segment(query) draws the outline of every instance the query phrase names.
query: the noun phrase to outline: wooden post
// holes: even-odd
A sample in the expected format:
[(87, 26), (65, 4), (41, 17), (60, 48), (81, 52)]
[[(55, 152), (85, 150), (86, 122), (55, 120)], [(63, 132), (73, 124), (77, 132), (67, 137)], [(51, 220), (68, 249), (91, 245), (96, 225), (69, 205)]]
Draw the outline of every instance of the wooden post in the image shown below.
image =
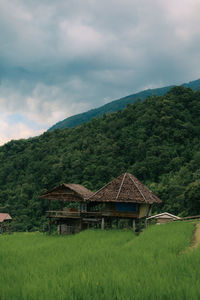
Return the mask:
[(105, 226), (104, 218), (103, 216), (101, 223), (101, 229), (104, 230), (104, 224)]
[(145, 217), (144, 226), (145, 230), (147, 227), (147, 219)]
[(140, 233), (142, 230), (141, 218), (140, 220), (139, 218), (138, 227), (138, 232)]
[(116, 221), (116, 226), (118, 230), (119, 227), (119, 220), (117, 216)]
[(49, 218), (49, 235), (51, 232), (51, 222)]
[(135, 233), (136, 226), (135, 223), (135, 219), (133, 219), (132, 222), (132, 228)]
[(110, 218), (109, 221), (109, 228), (112, 229), (112, 218)]
[(61, 235), (61, 225), (59, 221), (58, 226), (58, 234)]

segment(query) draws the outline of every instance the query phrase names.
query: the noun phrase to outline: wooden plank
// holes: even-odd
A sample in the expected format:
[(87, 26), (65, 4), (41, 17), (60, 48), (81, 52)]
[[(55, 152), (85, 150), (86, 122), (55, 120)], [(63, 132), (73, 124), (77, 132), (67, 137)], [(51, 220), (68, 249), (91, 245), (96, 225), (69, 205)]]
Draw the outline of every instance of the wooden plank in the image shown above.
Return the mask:
[(102, 218), (101, 227), (102, 230), (104, 230), (105, 222), (104, 218)]
[(132, 222), (132, 228), (135, 233), (136, 226), (135, 223), (135, 219), (133, 219)]
[(81, 217), (79, 216), (70, 216), (56, 215), (57, 216), (53, 215), (49, 215), (51, 216), (47, 216), (47, 218), (55, 218), (70, 219), (81, 219)]
[(199, 219), (200, 217), (200, 215), (195, 215), (197, 216), (192, 216), (184, 217), (180, 219), (174, 220), (172, 221), (181, 221), (193, 219)]

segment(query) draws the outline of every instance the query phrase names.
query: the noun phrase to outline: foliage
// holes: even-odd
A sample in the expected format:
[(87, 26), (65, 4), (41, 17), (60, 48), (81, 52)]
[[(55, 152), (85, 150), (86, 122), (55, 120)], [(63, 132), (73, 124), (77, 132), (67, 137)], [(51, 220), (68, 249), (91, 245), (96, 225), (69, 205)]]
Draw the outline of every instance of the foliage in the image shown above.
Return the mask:
[(194, 225), (190, 223), (178, 223), (174, 223), (157, 226), (153, 225), (137, 237), (130, 231), (97, 231), (89, 230), (73, 236), (49, 236), (38, 233), (18, 233), (11, 235), (0, 236), (0, 256), (1, 260), (0, 277), (0, 290), (1, 300), (52, 299), (85, 299), (89, 300), (114, 299), (146, 299), (150, 300), (161, 299), (179, 300), (186, 299), (196, 300), (200, 298), (200, 289), (199, 266), (200, 248), (193, 251), (185, 251), (189, 245)]
[(125, 109), (99, 118), (74, 128), (62, 130), (57, 129), (52, 132), (46, 132), (41, 136), (26, 140), (11, 141), (0, 148), (0, 202), (1, 212), (7, 211), (14, 217), (13, 230), (23, 231), (28, 230), (43, 230), (45, 225), (45, 210), (47, 210), (47, 202), (37, 198), (44, 191), (64, 182), (82, 184), (94, 191), (100, 188), (105, 184), (127, 170), (151, 188), (154, 193), (164, 201), (161, 205), (156, 207), (157, 211), (168, 211), (172, 213), (184, 215), (199, 213), (199, 190), (198, 186), (200, 178), (200, 91), (193, 92), (190, 88), (173, 87), (165, 96), (154, 96), (147, 98), (144, 102), (138, 101)]

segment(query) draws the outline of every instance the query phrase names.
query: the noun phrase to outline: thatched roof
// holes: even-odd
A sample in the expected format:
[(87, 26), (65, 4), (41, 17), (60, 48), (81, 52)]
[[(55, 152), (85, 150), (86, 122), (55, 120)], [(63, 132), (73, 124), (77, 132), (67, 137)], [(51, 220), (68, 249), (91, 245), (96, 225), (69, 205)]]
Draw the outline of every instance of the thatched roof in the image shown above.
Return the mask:
[(148, 203), (150, 204), (163, 202), (157, 197), (150, 190), (135, 177), (132, 175), (128, 173), (124, 173), (103, 187), (87, 199), (87, 200), (91, 201), (102, 202), (121, 202), (144, 203)]
[(0, 213), (0, 223), (1, 223), (7, 220), (12, 220), (12, 217), (7, 213)]
[(67, 202), (74, 201), (82, 201), (86, 198), (90, 197), (93, 193), (93, 192), (83, 186), (79, 184), (66, 184), (64, 183), (60, 185), (51, 190), (46, 192), (39, 196), (39, 197), (45, 199), (54, 200), (69, 201)]

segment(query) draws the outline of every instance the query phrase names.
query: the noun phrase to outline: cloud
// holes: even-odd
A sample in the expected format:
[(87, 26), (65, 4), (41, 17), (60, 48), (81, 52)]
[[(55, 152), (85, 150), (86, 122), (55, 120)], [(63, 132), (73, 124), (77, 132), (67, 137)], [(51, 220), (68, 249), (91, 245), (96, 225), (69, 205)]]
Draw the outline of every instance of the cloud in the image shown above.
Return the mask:
[(28, 138), (34, 136), (40, 135), (43, 131), (44, 133), (44, 129), (40, 128), (41, 129), (35, 129), (33, 128), (34, 126), (29, 127), (24, 123), (18, 120), (19, 121), (12, 121), (13, 117), (9, 115), (5, 114), (0, 114), (0, 145), (2, 145), (5, 143), (9, 142), (10, 140), (17, 139)]
[[(0, 112), (9, 115), (19, 114), (24, 125), (30, 128), (31, 124), (37, 124), (38, 128), (46, 129), (58, 121), (71, 115), (102, 105), (109, 100), (119, 98), (138, 91), (148, 87), (157, 87), (172, 84), (178, 84), (199, 78), (200, 60), (200, 19), (198, 14), (200, 7), (199, 0), (179, 0), (175, 1), (145, 0), (116, 0), (102, 1), (92, 0), (46, 1), (42, 2), (19, 0), (8, 1), (0, 0)], [(5, 134), (1, 129), (1, 134), (9, 136), (6, 127), (2, 124)], [(5, 123), (11, 119), (4, 118)], [(17, 137), (13, 131), (13, 138)]]

